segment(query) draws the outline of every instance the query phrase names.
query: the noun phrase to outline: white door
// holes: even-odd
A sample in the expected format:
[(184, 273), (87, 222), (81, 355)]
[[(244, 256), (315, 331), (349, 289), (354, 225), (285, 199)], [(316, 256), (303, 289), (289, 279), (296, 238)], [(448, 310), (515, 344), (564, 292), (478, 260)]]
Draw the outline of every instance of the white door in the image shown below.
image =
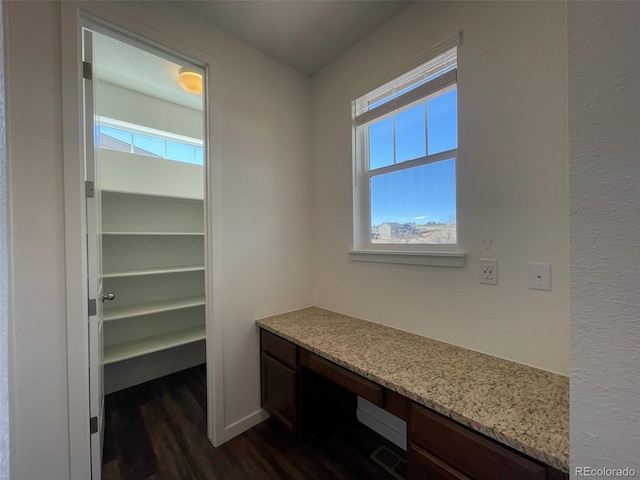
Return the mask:
[(91, 462), (92, 480), (101, 480), (102, 449), (104, 428), (103, 348), (103, 302), (114, 298), (114, 294), (104, 294), (102, 284), (101, 211), (100, 192), (96, 135), (95, 106), (95, 87), (92, 77), (93, 51), (92, 32), (83, 28), (83, 88), (84, 98), (85, 182), (86, 188), (87, 262), (89, 302), (90, 306), (88, 319), (89, 339), (89, 368), (91, 432), (90, 436), (91, 448)]

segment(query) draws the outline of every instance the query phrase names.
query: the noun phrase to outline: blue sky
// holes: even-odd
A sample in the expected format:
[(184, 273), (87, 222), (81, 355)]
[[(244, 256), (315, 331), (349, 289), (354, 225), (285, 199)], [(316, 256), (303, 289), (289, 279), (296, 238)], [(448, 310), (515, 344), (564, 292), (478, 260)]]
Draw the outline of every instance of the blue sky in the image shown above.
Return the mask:
[[(457, 89), (427, 101), (425, 114), (425, 104), (420, 104), (370, 125), (369, 132), (370, 170), (446, 151), (457, 147)], [(414, 168), (373, 177), (370, 182), (372, 226), (386, 222), (414, 222), (418, 224), (455, 218), (455, 159), (449, 159)], [(395, 145), (394, 142), (394, 123), (395, 125)]]

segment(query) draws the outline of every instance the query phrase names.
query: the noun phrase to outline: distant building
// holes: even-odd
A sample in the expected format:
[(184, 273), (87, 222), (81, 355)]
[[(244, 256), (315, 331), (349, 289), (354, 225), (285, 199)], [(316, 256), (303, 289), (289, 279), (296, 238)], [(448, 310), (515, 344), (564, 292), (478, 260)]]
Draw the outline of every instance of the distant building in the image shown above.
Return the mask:
[(404, 236), (411, 233), (415, 232), (415, 225), (411, 223), (402, 224), (395, 222), (386, 222), (377, 227), (377, 234), (384, 237), (393, 237)]

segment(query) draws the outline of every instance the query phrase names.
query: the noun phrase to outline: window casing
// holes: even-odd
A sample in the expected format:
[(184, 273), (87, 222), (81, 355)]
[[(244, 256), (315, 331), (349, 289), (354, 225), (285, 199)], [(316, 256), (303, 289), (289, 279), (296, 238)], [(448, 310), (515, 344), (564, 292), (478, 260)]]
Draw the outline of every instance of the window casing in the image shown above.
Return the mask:
[[(353, 101), (354, 157), (354, 252), (420, 253), (458, 252), (456, 210), (456, 167), (458, 155), (457, 128), (457, 37), (432, 54), (427, 61)], [(414, 263), (412, 260), (392, 263)], [(387, 255), (387, 259), (400, 257)]]

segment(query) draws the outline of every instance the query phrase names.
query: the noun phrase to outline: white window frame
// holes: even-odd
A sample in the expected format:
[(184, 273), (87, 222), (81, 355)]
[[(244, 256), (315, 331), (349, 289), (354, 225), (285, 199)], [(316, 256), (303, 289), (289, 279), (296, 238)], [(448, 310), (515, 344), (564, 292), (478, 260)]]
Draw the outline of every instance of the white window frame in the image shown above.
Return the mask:
[[(193, 165), (202, 165), (195, 162), (195, 152), (194, 155), (194, 162), (189, 162), (171, 159), (166, 154), (166, 142), (174, 142), (189, 146), (198, 147), (202, 150), (204, 144), (203, 140), (160, 130), (102, 116), (97, 116), (97, 125), (102, 126), (109, 127), (126, 132), (132, 135), (139, 134), (156, 138), (165, 142), (165, 155), (157, 158), (170, 161), (178, 161), (182, 163)], [(134, 149), (133, 138), (130, 139), (131, 151), (127, 153), (134, 153)]]
[[(371, 239), (370, 179), (379, 175), (406, 170), (448, 159), (454, 159), (456, 171), (456, 200), (458, 195), (457, 181), (458, 159), (458, 148), (421, 157), (370, 170), (368, 165), (369, 157), (368, 126), (373, 122), (391, 116), (457, 88), (457, 50), (459, 43), (459, 35), (454, 35), (424, 54), (418, 62), (414, 62), (418, 67), (409, 68), (395, 75), (391, 81), (381, 82), (381, 86), (355, 98), (352, 103), (354, 188), (353, 195), (353, 248), (349, 253), (350, 259), (354, 261), (460, 267), (464, 264), (465, 254), (460, 248), (459, 230), (456, 244), (387, 244), (373, 243)], [(394, 94), (419, 81), (430, 77), (437, 73), (435, 78), (383, 104), (369, 108), (376, 101)]]

